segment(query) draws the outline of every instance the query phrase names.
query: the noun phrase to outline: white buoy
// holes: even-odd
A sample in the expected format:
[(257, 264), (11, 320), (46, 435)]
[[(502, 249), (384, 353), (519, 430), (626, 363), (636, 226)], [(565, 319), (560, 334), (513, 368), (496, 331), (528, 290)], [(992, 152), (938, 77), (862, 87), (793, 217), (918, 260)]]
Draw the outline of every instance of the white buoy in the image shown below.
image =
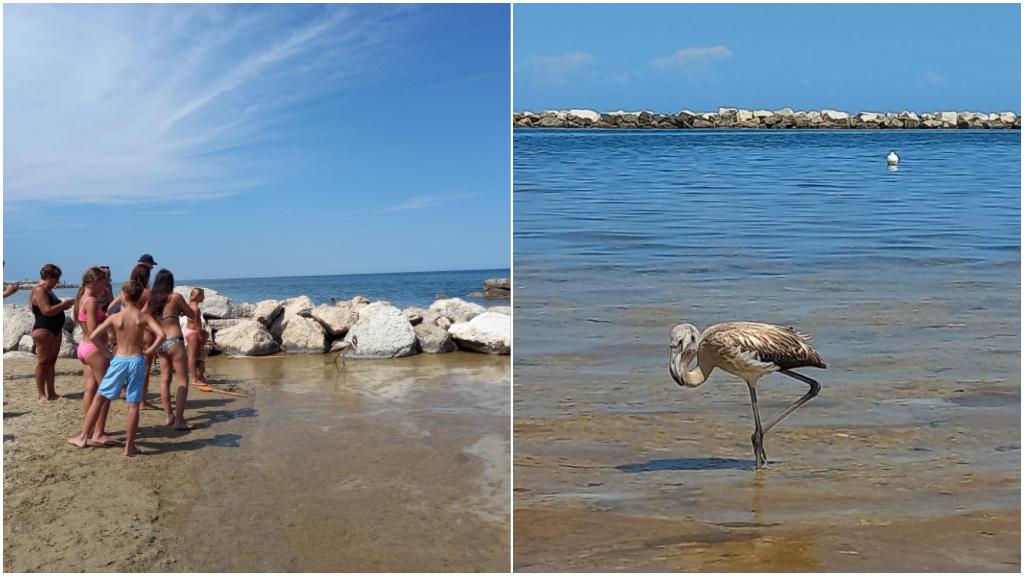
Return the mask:
[(896, 166), (900, 163), (900, 158), (894, 151), (890, 151), (886, 158), (887, 164), (889, 166)]

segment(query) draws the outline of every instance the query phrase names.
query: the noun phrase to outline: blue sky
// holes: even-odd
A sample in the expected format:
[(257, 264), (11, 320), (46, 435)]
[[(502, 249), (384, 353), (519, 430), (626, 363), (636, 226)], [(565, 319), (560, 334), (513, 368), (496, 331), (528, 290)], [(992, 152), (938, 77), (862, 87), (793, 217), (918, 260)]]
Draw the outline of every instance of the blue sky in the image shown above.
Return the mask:
[(148, 252), (181, 279), (493, 268), (510, 266), (509, 8), (505, 6), (183, 5), (4, 5), (4, 278), (35, 277), (42, 263), (55, 262), (74, 280), (88, 265), (107, 264), (123, 279), (141, 252)]
[(1020, 112), (1020, 5), (987, 5), (518, 5), (514, 6), (514, 101), (516, 110), (587, 108), (601, 111), (646, 109), (671, 113), (686, 108), (697, 111), (715, 110), (719, 107), (820, 109), (831, 108), (849, 111), (955, 110)]

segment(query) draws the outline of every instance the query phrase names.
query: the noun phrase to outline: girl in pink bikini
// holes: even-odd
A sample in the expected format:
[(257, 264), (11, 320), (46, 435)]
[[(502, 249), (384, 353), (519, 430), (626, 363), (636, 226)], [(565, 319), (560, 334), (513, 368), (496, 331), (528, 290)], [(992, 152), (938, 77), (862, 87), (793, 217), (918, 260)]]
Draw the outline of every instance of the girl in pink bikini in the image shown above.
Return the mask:
[(192, 288), (189, 295), (189, 306), (192, 310), (196, 319), (187, 319), (182, 331), (185, 338), (188, 356), (188, 367), (193, 382), (201, 386), (206, 385), (205, 378), (205, 370), (200, 370), (200, 366), (205, 363), (205, 348), (206, 340), (204, 336), (206, 332), (203, 328), (203, 318), (199, 305), (205, 300), (205, 294), (203, 288)]
[[(90, 267), (85, 271), (75, 302), (73, 314), (83, 332), (83, 337), (77, 348), (77, 356), (84, 366), (83, 375), (84, 387), (83, 410), (87, 414), (109, 365), (110, 354), (107, 345), (107, 335), (103, 333), (96, 333), (95, 328), (106, 318), (106, 314), (97, 299), (104, 295), (107, 277), (104, 271), (97, 267)], [(89, 442), (100, 445), (111, 445), (119, 443), (106, 435), (105, 426), (108, 409), (103, 409), (93, 429), (92, 436)]]

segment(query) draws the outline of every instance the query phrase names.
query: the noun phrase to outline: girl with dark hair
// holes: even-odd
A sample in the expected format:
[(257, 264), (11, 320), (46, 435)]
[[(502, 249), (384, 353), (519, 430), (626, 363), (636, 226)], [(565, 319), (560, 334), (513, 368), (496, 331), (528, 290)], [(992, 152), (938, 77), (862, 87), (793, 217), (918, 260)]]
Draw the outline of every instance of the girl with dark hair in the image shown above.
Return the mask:
[(73, 298), (62, 301), (53, 294), (53, 289), (59, 281), (62, 273), (61, 269), (53, 264), (46, 264), (40, 271), (41, 281), (32, 290), (29, 301), (35, 320), (30, 334), (36, 345), (37, 364), (35, 371), (35, 377), (39, 404), (45, 404), (62, 398), (54, 390), (55, 364), (59, 353), (62, 336), (62, 332), (66, 317), (64, 312), (74, 304)]
[[(109, 367), (109, 352), (106, 341), (107, 334), (95, 331), (107, 316), (98, 300), (105, 295), (109, 282), (109, 276), (100, 267), (92, 267), (87, 269), (83, 275), (80, 287), (75, 299), (73, 315), (83, 332), (83, 339), (78, 345), (76, 354), (83, 365), (83, 412), (87, 414), (95, 398), (101, 382)], [(105, 406), (99, 414), (88, 441), (100, 445), (110, 445), (119, 443), (106, 435), (105, 426), (109, 406)]]
[[(195, 312), (185, 301), (182, 295), (174, 292), (174, 276), (169, 270), (161, 269), (155, 277), (147, 309), (159, 323), (166, 336), (157, 349), (161, 365), (161, 397), (166, 418), (165, 424), (178, 430), (187, 430), (193, 427), (184, 420), (184, 414), (189, 386), (186, 351), (184, 339), (178, 317), (183, 314), (192, 321), (197, 321)], [(170, 386), (174, 373), (178, 380), (173, 413), (171, 407)]]

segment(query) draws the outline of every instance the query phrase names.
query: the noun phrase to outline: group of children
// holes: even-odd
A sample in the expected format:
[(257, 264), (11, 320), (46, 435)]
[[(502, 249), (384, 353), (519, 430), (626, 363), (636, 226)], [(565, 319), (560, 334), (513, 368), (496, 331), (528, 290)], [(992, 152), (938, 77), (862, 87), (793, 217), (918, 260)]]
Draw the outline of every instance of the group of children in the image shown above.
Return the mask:
[[(166, 424), (177, 430), (193, 429), (184, 417), (190, 379), (205, 386), (205, 354), (207, 346), (212, 344), (204, 327), (200, 305), (204, 300), (203, 289), (194, 287), (187, 302), (174, 289), (174, 277), (169, 270), (161, 269), (149, 288), (150, 271), (157, 264), (149, 254), (141, 257), (118, 295), (114, 296), (108, 267), (91, 267), (86, 270), (76, 298), (61, 301), (51, 292), (62, 274), (58, 266), (47, 264), (41, 271), (41, 280), (30, 296), (31, 309), (36, 319), (32, 332), (37, 352), (36, 380), (41, 403), (59, 399), (53, 389), (53, 374), (65, 317), (64, 311), (73, 306), (73, 318), (84, 333), (75, 353), (83, 365), (84, 394), (83, 399), (84, 423), (80, 434), (67, 440), (77, 447), (121, 444), (105, 433), (106, 418), (111, 401), (124, 391), (128, 406), (128, 422), (124, 454), (130, 457), (139, 453), (135, 445), (140, 409), (159, 409), (147, 401), (150, 367), (158, 357), (161, 369), (161, 396)], [(172, 404), (171, 385), (176, 376), (176, 393)], [(188, 320), (183, 328), (179, 322), (180, 315)]]

